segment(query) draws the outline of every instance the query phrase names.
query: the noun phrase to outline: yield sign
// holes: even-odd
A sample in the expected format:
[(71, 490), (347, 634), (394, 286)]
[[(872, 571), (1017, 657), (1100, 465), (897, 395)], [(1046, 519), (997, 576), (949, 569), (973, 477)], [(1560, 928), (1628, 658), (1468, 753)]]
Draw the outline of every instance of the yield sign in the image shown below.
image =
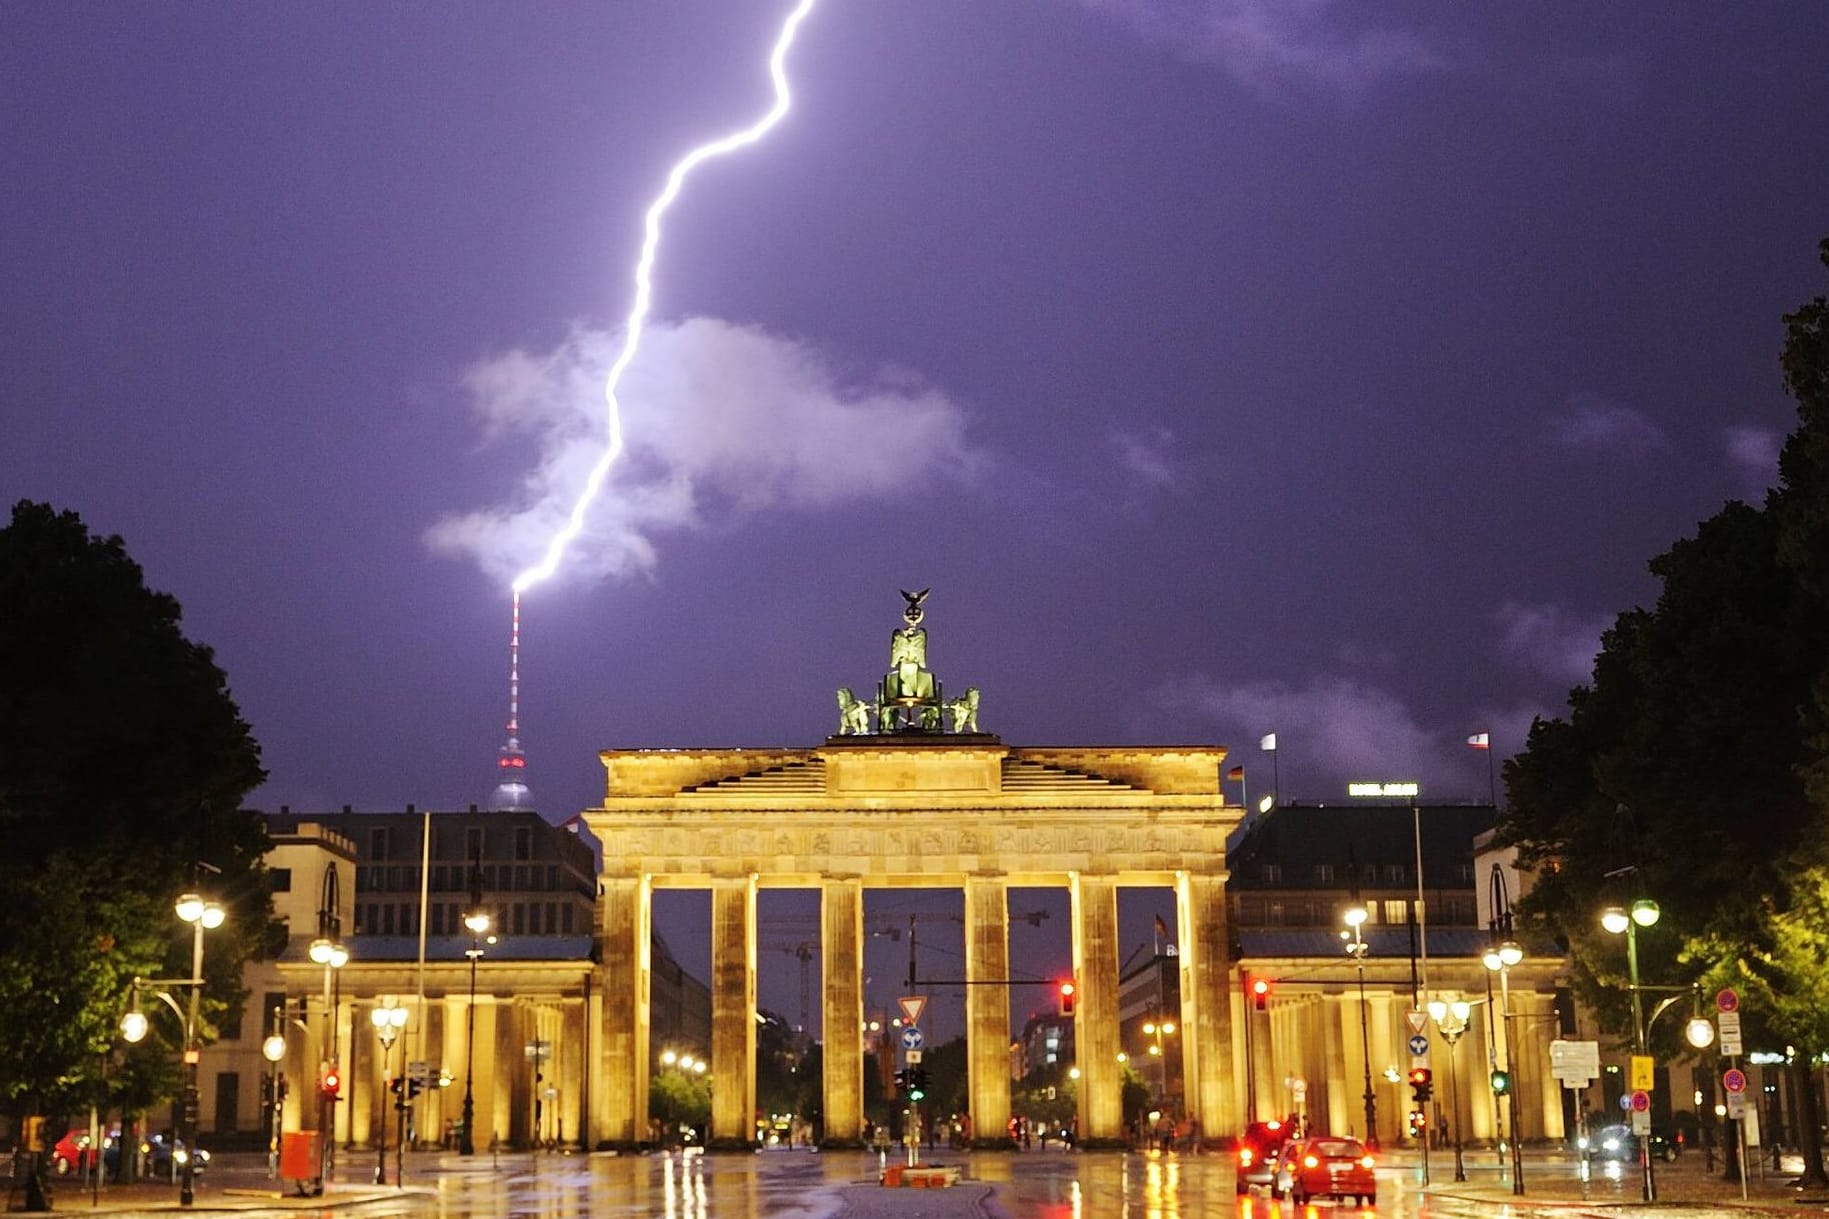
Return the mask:
[(903, 996), (898, 1001), (905, 1020), (912, 1025), (918, 1025), (927, 1003), (927, 996)]
[(1406, 1013), (1407, 1022), (1412, 1034), (1425, 1036), (1429, 1018), (1426, 1011), (1413, 1009)]

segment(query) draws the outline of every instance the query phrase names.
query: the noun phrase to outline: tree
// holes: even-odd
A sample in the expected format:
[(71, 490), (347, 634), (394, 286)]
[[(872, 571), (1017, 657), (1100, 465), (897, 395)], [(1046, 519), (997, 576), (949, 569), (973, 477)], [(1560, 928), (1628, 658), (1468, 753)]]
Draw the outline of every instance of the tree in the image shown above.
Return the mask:
[[(240, 1000), (239, 968), (266, 940), (272, 900), (261, 861), (268, 844), (260, 817), (241, 810), (241, 799), (264, 779), (257, 747), (209, 650), (184, 638), (176, 600), (149, 590), (119, 537), (93, 538), (77, 514), (22, 500), (0, 535), (0, 728), (0, 839), (0, 887), (9, 897), (0, 907), (0, 1097), (16, 1114), (88, 1103), (107, 1078), (157, 1078), (157, 1072), (102, 1070), (133, 976), (189, 976), (191, 939), (171, 908), (182, 890), (203, 887), (230, 911), (226, 926), (209, 933), (205, 1018)], [(171, 1045), (182, 1035), (155, 1020), (152, 1028)], [(201, 886), (199, 864), (215, 870)]]
[[(1505, 766), (1509, 805), (1501, 830), (1539, 880), (1519, 910), (1569, 947), (1576, 987), (1615, 1031), (1630, 1027), (1623, 946), (1596, 926), (1600, 907), (1648, 895), (1661, 903), (1664, 919), (1638, 938), (1642, 983), (1731, 983), (1744, 988), (1749, 1036), (1795, 1047), (1804, 1132), (1818, 1129), (1810, 1066), (1829, 1044), (1829, 984), (1821, 975), (1822, 952), (1829, 943), (1829, 854), (1821, 846), (1829, 829), (1829, 307), (1821, 296), (1786, 319), (1783, 374), (1799, 408), (1799, 426), (1783, 447), (1779, 484), (1761, 509), (1732, 502), (1650, 564), (1662, 587), (1654, 607), (1623, 612), (1603, 639), (1592, 682), (1571, 692), (1568, 718), (1536, 722), (1524, 752)], [(1827, 1185), (1817, 1139), (1805, 1137), (1806, 1177)]]

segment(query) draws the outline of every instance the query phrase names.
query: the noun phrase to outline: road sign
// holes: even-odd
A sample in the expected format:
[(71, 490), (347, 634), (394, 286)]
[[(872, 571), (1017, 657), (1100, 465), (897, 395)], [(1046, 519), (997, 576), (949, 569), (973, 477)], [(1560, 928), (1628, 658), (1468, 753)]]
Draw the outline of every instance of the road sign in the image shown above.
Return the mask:
[(901, 1031), (900, 1038), (903, 1048), (907, 1050), (920, 1050), (925, 1044), (924, 1035), (919, 1028), (911, 1024), (904, 1027)]
[(1630, 1116), (1630, 1125), (1633, 1133), (1642, 1138), (1650, 1134), (1650, 1114), (1648, 1110), (1634, 1110)]
[(906, 1022), (911, 1025), (918, 1025), (927, 1003), (927, 996), (906, 996), (899, 998), (898, 1002)]
[(1635, 1055), (1630, 1058), (1630, 1071), (1629, 1086), (1636, 1091), (1650, 1091), (1655, 1089), (1655, 1059), (1649, 1056)]
[(908, 1065), (917, 1065), (921, 1063), (923, 1058), (923, 1051), (918, 1049), (911, 1049), (906, 1051), (904, 1056), (905, 1060)]
[(427, 1082), (431, 1079), (432, 1074), (429, 1062), (422, 1060), (415, 1060), (408, 1063), (406, 1073), (409, 1079), (423, 1083)]
[(1290, 1082), (1293, 1101), (1299, 1104), (1305, 1102), (1307, 1087), (1307, 1082), (1304, 1077), (1296, 1076)]
[(1550, 1043), (1552, 1075), (1566, 1084), (1576, 1080), (1587, 1081), (1600, 1077), (1599, 1041), (1581, 1041), (1556, 1039)]
[(1723, 1056), (1737, 1056), (1744, 1053), (1740, 1012), (1736, 1010), (1723, 1010), (1718, 1013), (1719, 1053)]
[(1413, 1034), (1408, 1041), (1408, 1048), (1413, 1057), (1426, 1057), (1430, 1050), (1430, 1040), (1423, 1034)]
[(1729, 1094), (1736, 1094), (1743, 1093), (1747, 1085), (1747, 1078), (1744, 1072), (1734, 1067), (1723, 1074), (1723, 1087)]
[(1742, 1118), (1747, 1112), (1746, 1098), (1744, 1092), (1728, 1092), (1726, 1096), (1726, 1112), (1728, 1117), (1738, 1120)]
[(1644, 1090), (1634, 1090), (1630, 1097), (1630, 1107), (1633, 1112), (1648, 1112), (1650, 1107), (1650, 1094)]
[(1724, 1013), (1729, 1012), (1738, 1012), (1739, 998), (1737, 992), (1732, 988), (1724, 988), (1717, 993), (1716, 998), (1717, 1010)]
[(1426, 1011), (1411, 1009), (1406, 1014), (1406, 1018), (1411, 1034), (1422, 1035), (1426, 1034), (1429, 1018)]

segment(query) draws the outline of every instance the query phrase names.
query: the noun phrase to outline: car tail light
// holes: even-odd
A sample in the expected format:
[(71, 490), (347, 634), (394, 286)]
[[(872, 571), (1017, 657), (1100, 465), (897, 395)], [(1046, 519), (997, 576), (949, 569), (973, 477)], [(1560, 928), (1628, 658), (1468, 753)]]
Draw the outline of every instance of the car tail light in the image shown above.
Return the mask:
[(1375, 1167), (1375, 1159), (1370, 1155), (1366, 1155), (1360, 1160), (1360, 1164), (1369, 1171)]
[(1254, 1158), (1251, 1148), (1241, 1148), (1239, 1152), (1239, 1158), (1241, 1165), (1247, 1166), (1251, 1164)]
[(1319, 1161), (1317, 1157), (1311, 1154), (1304, 1157), (1304, 1166), (1308, 1168), (1314, 1168), (1319, 1166)]

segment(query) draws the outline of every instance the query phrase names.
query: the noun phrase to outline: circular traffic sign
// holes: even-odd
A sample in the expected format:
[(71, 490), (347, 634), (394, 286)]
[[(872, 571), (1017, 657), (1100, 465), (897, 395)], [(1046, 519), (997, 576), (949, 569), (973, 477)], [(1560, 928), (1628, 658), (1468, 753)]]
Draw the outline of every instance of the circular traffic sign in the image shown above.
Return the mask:
[(1650, 1107), (1650, 1096), (1646, 1091), (1638, 1090), (1631, 1093), (1630, 1103), (1633, 1112), (1647, 1112)]
[(1429, 1054), (1430, 1044), (1428, 1038), (1420, 1034), (1410, 1036), (1407, 1045), (1412, 1056), (1419, 1057)]
[(1747, 1079), (1745, 1073), (1739, 1069), (1730, 1069), (1723, 1074), (1723, 1088), (1730, 1093), (1743, 1093), (1746, 1087)]
[(917, 1050), (923, 1048), (925, 1040), (924, 1035), (918, 1027), (910, 1025), (903, 1028), (900, 1036), (902, 1046), (909, 1050)]
[(1619, 1106), (1622, 1111), (1629, 1112), (1632, 1107), (1632, 1098), (1631, 1094), (1622, 1094), (1619, 1098)]
[(1724, 988), (1716, 994), (1716, 1005), (1719, 1012), (1734, 1012), (1738, 1010), (1739, 1000), (1737, 992), (1732, 988)]

